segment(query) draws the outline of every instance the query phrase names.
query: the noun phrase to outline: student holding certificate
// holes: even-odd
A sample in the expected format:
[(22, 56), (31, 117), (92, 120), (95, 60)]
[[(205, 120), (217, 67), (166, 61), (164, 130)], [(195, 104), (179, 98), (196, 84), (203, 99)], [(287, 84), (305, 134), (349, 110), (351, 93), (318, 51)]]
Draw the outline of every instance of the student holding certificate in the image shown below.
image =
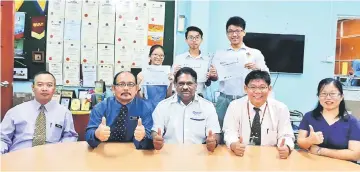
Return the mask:
[[(155, 106), (162, 100), (172, 95), (173, 80), (174, 76), (170, 75), (170, 70), (167, 75), (169, 82), (169, 84), (163, 85), (151, 85), (146, 82), (143, 81), (150, 78), (144, 78), (144, 74), (145, 73), (141, 72), (137, 75), (137, 78), (139, 85), (140, 90), (138, 95), (143, 98), (150, 100)], [(162, 66), (165, 56), (163, 47), (160, 45), (153, 45), (150, 49), (149, 56), (150, 60), (149, 64), (151, 65), (158, 66)], [(155, 78), (152, 79), (156, 79), (156, 76)], [(165, 78), (160, 78), (163, 79)]]
[(173, 66), (174, 70), (174, 75), (181, 67), (189, 67), (193, 69), (197, 72), (198, 77), (197, 88), (196, 93), (204, 98), (211, 99), (210, 97), (206, 95), (205, 87), (205, 83), (208, 83), (212, 81), (216, 81), (218, 78), (217, 72), (214, 66), (210, 65), (211, 59), (206, 55), (202, 54), (200, 50), (200, 46), (202, 42), (203, 34), (202, 30), (200, 28), (193, 26), (189, 26), (185, 34), (185, 40), (189, 47), (189, 51), (186, 52), (175, 57)]

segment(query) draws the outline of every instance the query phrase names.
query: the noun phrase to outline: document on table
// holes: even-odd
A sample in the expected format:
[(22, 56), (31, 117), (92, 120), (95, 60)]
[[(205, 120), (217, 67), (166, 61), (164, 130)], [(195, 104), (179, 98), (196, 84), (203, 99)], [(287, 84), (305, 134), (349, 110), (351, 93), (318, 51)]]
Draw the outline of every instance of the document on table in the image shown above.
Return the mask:
[(197, 82), (206, 82), (207, 80), (206, 76), (209, 68), (209, 61), (200, 59), (179, 59), (175, 61), (174, 66), (179, 65), (177, 66), (184, 67), (189, 67), (196, 71), (197, 75)]
[(248, 72), (248, 70), (244, 67), (246, 62), (244, 58), (240, 58), (236, 56), (236, 54), (229, 52), (223, 51), (219, 51), (218, 53), (217, 51), (212, 61), (213, 64), (217, 70), (219, 81), (223, 81), (228, 80), (234, 78), (245, 77)]
[(82, 67), (83, 84), (83, 87), (95, 87), (95, 82), (97, 78), (96, 76), (97, 74), (97, 66), (94, 64), (83, 64)]
[(142, 73), (143, 73), (144, 80), (143, 84), (146, 85), (168, 85), (169, 83), (168, 74), (169, 76), (170, 70), (170, 66), (165, 65), (161, 66), (152, 65), (148, 65), (148, 66), (143, 67)]

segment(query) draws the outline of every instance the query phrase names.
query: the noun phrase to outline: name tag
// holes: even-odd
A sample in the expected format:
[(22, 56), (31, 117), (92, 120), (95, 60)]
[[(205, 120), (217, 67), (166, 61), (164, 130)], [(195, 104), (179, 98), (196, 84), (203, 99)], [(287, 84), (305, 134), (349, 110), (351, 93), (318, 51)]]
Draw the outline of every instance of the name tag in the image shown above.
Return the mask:
[(138, 120), (140, 118), (137, 116), (130, 116), (130, 120)]
[(57, 124), (55, 124), (55, 128), (56, 127), (61, 129), (63, 127), (61, 125)]

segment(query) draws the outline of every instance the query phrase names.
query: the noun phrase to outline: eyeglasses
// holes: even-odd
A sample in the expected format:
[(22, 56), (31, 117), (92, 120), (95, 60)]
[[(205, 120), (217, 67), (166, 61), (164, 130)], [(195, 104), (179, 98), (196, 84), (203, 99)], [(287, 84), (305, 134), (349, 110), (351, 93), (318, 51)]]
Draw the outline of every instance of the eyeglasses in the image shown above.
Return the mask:
[(195, 40), (196, 41), (201, 39), (201, 37), (199, 36), (194, 36), (196, 37), (190, 36), (186, 39), (194, 41)]
[(228, 30), (227, 33), (229, 35), (233, 35), (235, 33), (238, 35), (244, 31), (242, 30)]
[(256, 92), (254, 91), (258, 90), (262, 92), (266, 92), (268, 88), (269, 87), (260, 87), (248, 86), (250, 87), (246, 87), (249, 88), (252, 92)]
[(321, 98), (327, 98), (325, 97), (330, 96), (330, 98), (337, 98), (342, 94), (338, 93), (320, 93), (319, 96)]
[(136, 86), (137, 85), (133, 82), (125, 83), (126, 82), (121, 82), (114, 85), (117, 87), (119, 87), (123, 88), (127, 86), (130, 88), (132, 88)]
[(189, 87), (191, 87), (195, 85), (195, 83), (193, 82), (178, 82), (177, 85), (178, 87), (182, 87), (186, 85)]
[(156, 57), (163, 59), (164, 57), (164, 55), (162, 54), (151, 54), (151, 56)]

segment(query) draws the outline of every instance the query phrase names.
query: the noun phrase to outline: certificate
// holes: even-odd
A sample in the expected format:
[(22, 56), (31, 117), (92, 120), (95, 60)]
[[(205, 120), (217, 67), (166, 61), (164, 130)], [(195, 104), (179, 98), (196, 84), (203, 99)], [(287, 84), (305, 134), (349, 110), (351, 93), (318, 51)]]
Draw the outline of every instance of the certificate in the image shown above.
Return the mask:
[(147, 45), (147, 28), (145, 23), (136, 23), (132, 29), (134, 30), (132, 34), (132, 40), (133, 46), (140, 47), (146, 47)]
[(49, 1), (48, 2), (48, 21), (49, 19), (60, 18), (64, 18), (65, 16), (64, 17), (65, 9), (65, 1), (63, 0), (51, 0)]
[(106, 44), (98, 44), (98, 64), (114, 64), (114, 45)]
[(63, 79), (64, 77), (63, 84), (65, 86), (79, 86), (80, 84), (80, 65), (75, 63), (64, 63), (63, 66)]
[(119, 44), (116, 44), (115, 53), (115, 64), (119, 64), (123, 62), (131, 62), (132, 60), (131, 54), (132, 52), (131, 46), (127, 45), (128, 44), (123, 45)]
[(116, 22), (121, 21), (123, 22), (128, 21), (132, 19), (134, 19), (134, 13), (129, 11), (134, 8), (133, 7), (134, 2), (129, 0), (119, 0), (121, 1), (117, 1), (116, 8)]
[(219, 81), (230, 80), (228, 79), (243, 77), (247, 74), (248, 70), (244, 68), (245, 62), (243, 58), (240, 58), (236, 57), (234, 53), (222, 51), (216, 53), (212, 62), (215, 67), (217, 70)]
[(80, 41), (80, 35), (81, 24), (80, 26), (81, 21), (79, 20), (65, 20), (64, 36), (64, 40), (73, 40)]
[(161, 66), (149, 65), (145, 67), (144, 67), (142, 71), (144, 79), (143, 83), (145, 84), (143, 85), (168, 85), (169, 83), (168, 74), (169, 76), (170, 70), (170, 66), (165, 66), (167, 65)]
[(108, 20), (111, 19), (115, 20), (115, 2), (117, 1), (111, 0), (100, 0), (99, 7), (99, 21), (106, 19)]
[(181, 67), (189, 67), (196, 71), (197, 75), (197, 82), (206, 82), (207, 80), (206, 76), (209, 68), (209, 61), (205, 60), (197, 59), (180, 59), (175, 62), (174, 65), (178, 65)]
[(97, 33), (98, 29), (98, 24), (97, 20), (91, 20), (85, 19), (87, 20), (82, 20), (81, 29), (81, 42), (84, 43), (88, 44), (89, 43), (94, 43), (96, 44), (98, 39), (98, 35), (93, 33)]
[(63, 67), (62, 63), (47, 63), (48, 67), (48, 72), (49, 72), (54, 75), (56, 81), (56, 85), (63, 85)]
[(165, 2), (149, 2), (149, 24), (151, 24), (164, 25), (165, 17)]
[(96, 64), (97, 62), (97, 44), (95, 43), (86, 43), (81, 45), (81, 64)]
[(96, 0), (87, 0), (83, 2), (82, 9), (82, 20), (93, 20), (97, 21), (98, 20), (98, 16), (99, 2)]
[(56, 19), (52, 20), (48, 20), (47, 27), (47, 41), (62, 41), (63, 39), (64, 33), (64, 19)]
[(116, 44), (120, 44), (124, 45), (131, 43), (133, 41), (129, 36), (133, 33), (132, 30), (133, 29), (134, 29), (135, 24), (132, 22), (127, 22), (117, 21), (116, 24), (115, 41)]
[(118, 64), (116, 62), (114, 72), (114, 76), (118, 73), (124, 71), (131, 71), (132, 62), (120, 62), (122, 63)]
[(148, 4), (149, 6), (148, 2), (144, 1), (143, 2), (139, 1), (135, 1), (134, 4), (133, 12), (134, 16), (134, 17), (133, 21), (134, 20), (137, 22), (142, 23), (146, 23), (147, 25), (148, 19), (148, 13), (149, 15), (148, 8)]
[(46, 48), (46, 61), (49, 63), (61, 63), (63, 58), (63, 42), (62, 40), (54, 41), (50, 41), (50, 40), (45, 43), (47, 43)]
[(84, 0), (66, 0), (65, 11), (65, 19), (68, 20), (81, 20), (81, 15), (82, 1)]
[(80, 41), (64, 40), (64, 53), (63, 62), (66, 63), (75, 63), (80, 64)]
[(113, 65), (98, 65), (98, 70), (97, 77), (98, 75), (98, 80), (100, 80), (104, 81), (106, 86), (111, 86), (113, 83), (113, 76), (114, 78), (113, 71)]
[(138, 48), (133, 48), (132, 59), (132, 68), (140, 68), (144, 66), (142, 65), (148, 65), (149, 60), (148, 55), (149, 50), (147, 46), (142, 46), (141, 48), (141, 46)]
[(116, 23), (112, 20), (105, 19), (103, 20), (99, 20), (98, 31), (98, 43), (109, 44), (114, 44), (115, 24)]
[(97, 79), (97, 66), (94, 64), (83, 64), (82, 67), (83, 84), (83, 87), (95, 87), (95, 82)]

